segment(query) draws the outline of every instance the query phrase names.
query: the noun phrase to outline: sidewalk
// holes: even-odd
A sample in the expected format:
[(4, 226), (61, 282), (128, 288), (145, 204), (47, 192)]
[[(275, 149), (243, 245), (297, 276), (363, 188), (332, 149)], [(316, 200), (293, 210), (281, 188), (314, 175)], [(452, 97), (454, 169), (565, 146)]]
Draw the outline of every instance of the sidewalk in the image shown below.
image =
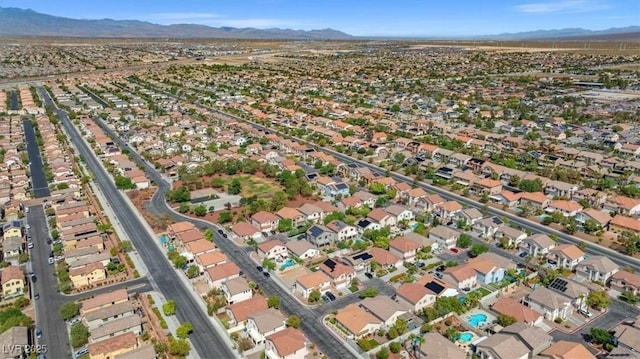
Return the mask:
[[(110, 218), (113, 228), (121, 239), (129, 239), (113, 211), (108, 200), (104, 196), (101, 190), (91, 181), (91, 187), (102, 205), (104, 210)], [(153, 239), (154, 244), (158, 246), (162, 253), (166, 253), (166, 249), (161, 246), (159, 239), (155, 233), (127, 195), (121, 190), (119, 193), (136, 215), (138, 219), (145, 229)], [(203, 312), (207, 313), (206, 304), (189, 281), (185, 274), (179, 271), (178, 276), (187, 288), (191, 288), (194, 290), (188, 291)], [(216, 317), (208, 317), (218, 335), (220, 336), (229, 348), (235, 348), (235, 344), (232, 341), (221, 322), (218, 321)], [(148, 269), (138, 254), (134, 246), (134, 251), (128, 253), (141, 277), (149, 273)], [(174, 315), (173, 318), (166, 319), (169, 329), (174, 333), (179, 324)], [(195, 350), (190, 350), (189, 359), (198, 359), (199, 357)], [(162, 298), (160, 293), (154, 293), (157, 297), (156, 303), (164, 303), (166, 300)], [(154, 288), (158, 288), (152, 276), (149, 276), (149, 281)], [(234, 351), (236, 358), (241, 358), (240, 354), (236, 351)], [(81, 140), (86, 141), (85, 137)], [(113, 180), (112, 175), (109, 179)], [(92, 153), (94, 157), (96, 153)]]
[[(162, 306), (167, 300), (162, 295), (162, 294), (155, 291), (149, 293), (153, 299), (155, 303), (155, 307), (157, 307), (168, 326), (168, 328), (173, 335), (173, 336), (177, 338), (175, 334), (180, 324), (175, 315), (167, 316), (163, 313)], [(198, 354), (194, 350), (190, 350), (190, 351), (186, 358), (189, 359), (199, 359)]]

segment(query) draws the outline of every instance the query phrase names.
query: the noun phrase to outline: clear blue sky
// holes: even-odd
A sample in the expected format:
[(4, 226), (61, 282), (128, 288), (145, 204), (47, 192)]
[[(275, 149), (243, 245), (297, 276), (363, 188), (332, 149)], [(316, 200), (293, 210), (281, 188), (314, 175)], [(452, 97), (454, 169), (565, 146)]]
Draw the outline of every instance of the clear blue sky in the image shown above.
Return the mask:
[(426, 0), (181, 0), (0, 0), (0, 6), (26, 8), (53, 15), (75, 18), (90, 19), (110, 18), (119, 20), (130, 19), (147, 21), (160, 24), (193, 23), (215, 26), (248, 27), (264, 28), (277, 27), (309, 30), (313, 29), (332, 28), (360, 36), (463, 36), (484, 35), (545, 29), (556, 29), (578, 27), (595, 30), (634, 25), (640, 25), (640, 0), (442, 0), (438, 1)]

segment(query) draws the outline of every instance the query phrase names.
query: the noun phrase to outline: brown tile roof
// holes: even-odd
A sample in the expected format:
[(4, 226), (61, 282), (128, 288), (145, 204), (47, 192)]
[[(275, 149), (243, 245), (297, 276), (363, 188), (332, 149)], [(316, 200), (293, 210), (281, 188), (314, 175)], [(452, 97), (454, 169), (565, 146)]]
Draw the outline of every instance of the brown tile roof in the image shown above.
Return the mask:
[(215, 245), (211, 242), (210, 242), (205, 239), (201, 239), (185, 244), (190, 253), (196, 254), (215, 250)]
[(450, 274), (454, 279), (458, 281), (462, 281), (469, 278), (477, 276), (476, 271), (469, 265), (459, 265), (461, 266), (450, 267), (444, 270), (443, 274)]
[(234, 262), (231, 261), (215, 266), (206, 269), (212, 281), (214, 281), (230, 277), (235, 275), (239, 275), (240, 269)]
[(569, 212), (580, 211), (583, 207), (577, 203), (573, 201), (561, 200), (557, 200), (549, 202), (549, 207), (557, 208), (564, 211)]
[(279, 220), (278, 219), (278, 217), (272, 213), (264, 211), (259, 211), (251, 216), (251, 219), (259, 223), (266, 223)]
[(84, 312), (116, 303), (128, 300), (128, 293), (126, 289), (120, 289), (107, 293), (101, 294), (82, 302), (82, 311)]
[(327, 282), (331, 282), (331, 278), (322, 271), (318, 271), (303, 275), (297, 278), (297, 282), (301, 284), (305, 288), (315, 288), (322, 284)]
[(402, 259), (385, 249), (377, 247), (372, 247), (369, 251), (370, 254), (377, 263), (383, 266), (387, 266), (394, 265)]
[(335, 315), (336, 320), (342, 324), (345, 328), (355, 335), (357, 335), (369, 324), (380, 324), (381, 321), (368, 312), (363, 309), (357, 304), (349, 304)]
[(174, 223), (168, 226), (170, 231), (172, 231), (176, 234), (190, 230), (195, 228), (195, 226), (193, 223), (185, 221)]
[(640, 221), (637, 220), (633, 218), (622, 215), (617, 215), (611, 220), (610, 224), (613, 225), (620, 227), (638, 232), (640, 232)]
[(258, 245), (259, 250), (265, 253), (277, 246), (285, 246), (283, 242), (281, 240), (277, 239), (272, 239), (274, 240), (269, 240), (261, 243), (259, 244)]
[(562, 253), (563, 256), (572, 260), (574, 260), (584, 256), (585, 253), (580, 249), (576, 246), (571, 244), (562, 244), (550, 250), (550, 253), (554, 253), (558, 252)]
[(245, 222), (239, 222), (232, 226), (232, 231), (237, 235), (243, 237), (252, 235), (258, 232), (261, 232), (256, 227), (249, 223)]
[(403, 253), (408, 252), (413, 250), (417, 250), (421, 246), (416, 242), (411, 240), (406, 237), (396, 237), (395, 239), (390, 242), (390, 248), (393, 248)]
[(234, 314), (233, 316), (237, 323), (243, 322), (251, 315), (259, 312), (268, 308), (267, 301), (265, 297), (258, 295), (244, 301), (227, 306), (227, 310)]
[(541, 203), (543, 203), (549, 200), (544, 193), (540, 192), (523, 192), (521, 193), (520, 194), (520, 199), (522, 200), (526, 200), (530, 202)]
[(621, 280), (627, 283), (631, 286), (638, 288), (640, 288), (640, 275), (635, 273), (633, 273), (626, 271), (622, 270), (617, 272), (612, 276), (612, 279), (617, 280)]
[(281, 209), (275, 214), (281, 218), (286, 219), (290, 219), (292, 220), (298, 217), (303, 215), (301, 212), (294, 208), (289, 207), (285, 207)]
[(559, 359), (596, 359), (596, 357), (585, 347), (580, 343), (561, 340), (553, 344), (542, 352), (541, 351), (540, 356), (544, 358)]
[(542, 315), (529, 308), (517, 301), (511, 298), (502, 297), (498, 298), (491, 308), (494, 311), (499, 314), (508, 315), (513, 317), (517, 320), (529, 324), (536, 322)]
[(92, 357), (102, 354), (107, 354), (119, 350), (126, 348), (133, 350), (137, 345), (137, 339), (134, 333), (128, 331), (127, 333), (111, 338), (96, 343), (92, 343), (88, 345), (89, 352)]
[(9, 265), (2, 270), (1, 275), (1, 284), (3, 285), (7, 282), (13, 280), (20, 280), (24, 281), (24, 274), (21, 269), (17, 266), (13, 265)]
[(415, 283), (405, 283), (396, 289), (396, 294), (412, 304), (415, 305), (427, 295), (429, 294), (434, 295), (434, 294), (422, 285)]
[(273, 345), (278, 353), (281, 357), (285, 357), (299, 350), (303, 349), (306, 345), (306, 339), (304, 335), (300, 330), (290, 327), (289, 327), (281, 331), (275, 333), (265, 338), (269, 341), (274, 344)]

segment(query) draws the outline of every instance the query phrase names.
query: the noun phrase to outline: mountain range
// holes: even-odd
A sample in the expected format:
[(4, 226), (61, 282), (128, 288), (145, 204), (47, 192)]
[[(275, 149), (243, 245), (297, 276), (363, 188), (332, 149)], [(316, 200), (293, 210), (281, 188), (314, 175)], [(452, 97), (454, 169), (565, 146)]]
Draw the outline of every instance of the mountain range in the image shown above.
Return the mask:
[(223, 27), (218, 28), (202, 25), (188, 24), (161, 25), (143, 21), (131, 20), (114, 20), (110, 19), (90, 20), (66, 18), (39, 13), (30, 9), (10, 8), (0, 7), (0, 36), (37, 37), (78, 37), (101, 38), (212, 38), (235, 39), (263, 39), (342, 40), (353, 39), (351, 35), (332, 29), (310, 30), (309, 31), (277, 28), (267, 29)]
[[(44, 14), (28, 9), (0, 7), (0, 36), (9, 37), (77, 37), (100, 38), (207, 38), (232, 39), (346, 40), (367, 39), (367, 37), (356, 37), (334, 29), (302, 30), (273, 28), (267, 29), (223, 27), (213, 27), (195, 24), (184, 24), (162, 25), (136, 20), (121, 20), (103, 19), (95, 20), (75, 19)], [(556, 30), (545, 30), (470, 37), (470, 39), (485, 40), (533, 40), (594, 38), (600, 40), (628, 38), (633, 40), (640, 38), (640, 25), (596, 31), (579, 28), (571, 28)]]

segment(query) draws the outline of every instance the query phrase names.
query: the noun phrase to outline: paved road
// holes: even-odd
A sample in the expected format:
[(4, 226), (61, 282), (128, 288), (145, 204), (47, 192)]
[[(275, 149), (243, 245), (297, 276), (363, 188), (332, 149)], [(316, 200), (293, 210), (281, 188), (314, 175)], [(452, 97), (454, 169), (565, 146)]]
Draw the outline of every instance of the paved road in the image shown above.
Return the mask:
[(41, 205), (30, 206), (27, 220), (31, 227), (30, 232), (35, 247), (30, 250), (31, 264), (32, 271), (36, 274), (37, 280), (33, 286), (33, 292), (38, 292), (40, 296), (39, 300), (34, 301), (36, 313), (36, 326), (42, 329), (43, 337), (37, 341), (41, 344), (47, 344), (48, 350), (47, 357), (56, 358), (68, 358), (72, 356), (67, 331), (67, 327), (60, 314), (60, 307), (66, 302), (85, 299), (126, 287), (130, 295), (141, 293), (152, 290), (147, 277), (142, 277), (128, 281), (72, 295), (65, 295), (57, 291), (57, 279), (53, 274), (56, 266), (48, 264), (48, 258), (53, 246), (47, 245), (46, 240), (49, 236), (44, 209)]
[[(186, 287), (177, 275), (164, 254), (154, 242), (158, 239), (152, 237), (141, 223), (133, 209), (127, 203), (109, 175), (98, 161), (92, 151), (84, 141), (74, 141), (78, 151), (83, 157), (86, 164), (92, 171), (97, 184), (110, 202), (123, 228), (129, 237), (149, 271), (151, 284), (166, 298), (175, 300), (177, 309), (176, 316), (181, 323), (189, 321), (193, 326), (194, 330), (189, 339), (193, 345), (193, 349), (203, 358), (210, 358), (212, 353), (216, 353), (216, 357), (225, 358), (232, 358), (236, 356), (233, 352), (217, 334), (207, 314), (201, 310), (192, 295), (188, 293), (191, 289)], [(54, 108), (68, 134), (73, 137), (81, 138), (79, 131), (73, 126), (66, 113), (58, 109), (47, 92), (42, 88), (38, 88), (45, 102)]]
[(269, 295), (274, 294), (280, 298), (280, 308), (288, 315), (295, 314), (301, 318), (301, 328), (312, 342), (316, 344), (321, 351), (330, 358), (348, 358), (361, 355), (353, 352), (353, 348), (345, 346), (342, 342), (333, 338), (321, 321), (321, 317), (312, 309), (301, 304), (291, 296), (290, 292), (277, 285), (272, 279), (267, 279), (261, 272), (256, 269), (256, 264), (250, 258), (245, 250), (217, 233), (218, 228), (207, 222), (184, 216), (170, 209), (165, 200), (165, 195), (170, 186), (155, 169), (148, 164), (137, 152), (126, 143), (100, 119), (96, 119), (96, 123), (122, 148), (129, 150), (136, 161), (144, 166), (144, 170), (153, 182), (158, 186), (158, 190), (154, 195), (148, 205), (149, 209), (155, 214), (167, 213), (173, 220), (180, 221), (186, 220), (194, 223), (201, 229), (211, 228), (214, 233), (214, 243), (234, 261), (251, 280), (257, 283), (264, 292)]
[(48, 348), (47, 356), (54, 358), (63, 358), (71, 356), (66, 326), (60, 315), (60, 306), (67, 301), (57, 290), (57, 279), (53, 274), (55, 266), (48, 264), (48, 258), (52, 247), (46, 243), (48, 233), (47, 220), (42, 205), (31, 206), (27, 216), (27, 220), (31, 227), (30, 232), (35, 247), (30, 251), (32, 269), (38, 279), (34, 286), (34, 292), (39, 292), (41, 298), (35, 301), (37, 326), (43, 330), (43, 338), (39, 339), (40, 344), (47, 344)]
[(30, 165), (30, 169), (31, 181), (33, 193), (35, 198), (48, 197), (50, 194), (48, 184), (44, 175), (43, 169), (43, 165), (38, 144), (37, 146), (35, 131), (30, 119), (24, 119), (23, 124), (27, 147)]
[(19, 110), (19, 106), (18, 95), (16, 91), (14, 90), (13, 90), (9, 92), (10, 106), (10, 110), (15, 111)]
[[(520, 217), (512, 213), (491, 207), (488, 207), (489, 214), (507, 218), (510, 222), (518, 225), (524, 230), (528, 229), (535, 233), (543, 233), (549, 235), (556, 234), (560, 242), (577, 245), (583, 241), (573, 236), (538, 223)], [(622, 267), (630, 267), (640, 272), (640, 260), (625, 255), (605, 247), (592, 243), (584, 241), (586, 245), (585, 252), (591, 255), (606, 255)], [(311, 145), (323, 152), (332, 155), (337, 159), (344, 163), (349, 164), (353, 163), (363, 167), (369, 168), (372, 172), (386, 175), (386, 170), (365, 161), (359, 160), (331, 149), (318, 146), (306, 140), (300, 138), (289, 136), (294, 140), (300, 143)], [(453, 193), (449, 191), (420, 181), (417, 185), (427, 191), (441, 195), (445, 200), (454, 200), (466, 206), (481, 209), (485, 205), (472, 199)], [(223, 120), (241, 121), (252, 125), (254, 128), (276, 132), (278, 131), (257, 123), (217, 110), (213, 108), (200, 105), (200, 106), (209, 110)], [(413, 178), (395, 172), (391, 172), (391, 177), (398, 181), (413, 184)]]

